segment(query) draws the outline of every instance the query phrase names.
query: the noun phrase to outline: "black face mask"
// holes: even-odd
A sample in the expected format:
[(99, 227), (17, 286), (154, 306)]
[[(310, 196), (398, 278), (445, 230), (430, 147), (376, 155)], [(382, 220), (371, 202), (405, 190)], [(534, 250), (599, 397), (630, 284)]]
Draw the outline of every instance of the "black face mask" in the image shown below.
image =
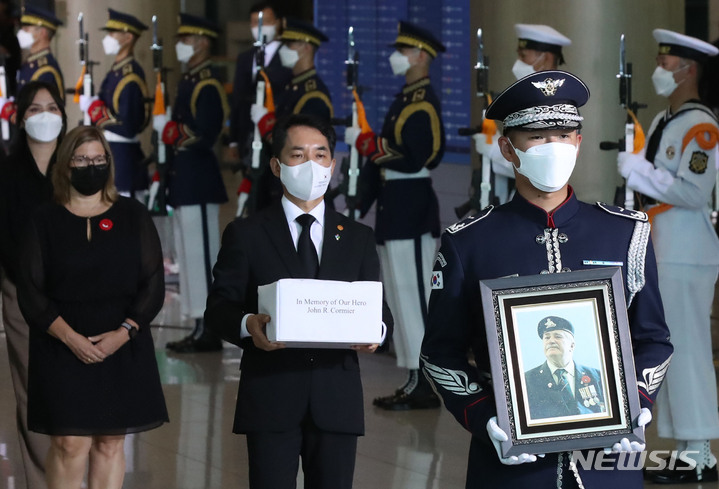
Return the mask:
[(80, 194), (87, 196), (93, 195), (102, 190), (106, 185), (109, 175), (109, 163), (102, 165), (89, 165), (86, 167), (77, 168), (75, 167), (71, 168), (71, 184)]

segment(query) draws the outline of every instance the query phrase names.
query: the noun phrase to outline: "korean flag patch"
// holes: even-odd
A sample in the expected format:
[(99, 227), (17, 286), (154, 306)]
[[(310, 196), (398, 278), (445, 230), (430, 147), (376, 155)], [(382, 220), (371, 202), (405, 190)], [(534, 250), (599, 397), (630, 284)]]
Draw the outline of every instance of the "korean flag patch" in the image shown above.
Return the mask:
[(431, 289), (443, 289), (443, 275), (442, 271), (435, 271), (432, 273), (431, 284)]

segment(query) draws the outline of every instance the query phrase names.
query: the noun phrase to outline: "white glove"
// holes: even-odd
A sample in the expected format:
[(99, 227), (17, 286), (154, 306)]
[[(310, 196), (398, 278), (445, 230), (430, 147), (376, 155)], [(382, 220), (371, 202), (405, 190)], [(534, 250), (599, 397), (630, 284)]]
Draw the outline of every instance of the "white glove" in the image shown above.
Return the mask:
[(167, 123), (167, 115), (163, 114), (153, 116), (152, 125), (153, 129), (161, 136), (164, 129)]
[(348, 127), (345, 129), (344, 142), (351, 148), (355, 147), (357, 139), (361, 133), (361, 129), (353, 127)]
[(617, 160), (619, 174), (625, 178), (629, 178), (629, 175), (633, 172), (645, 175), (655, 167), (650, 162), (645, 159), (644, 152), (637, 154), (626, 152), (619, 152)]
[(491, 138), (491, 142), (487, 143), (486, 139), (486, 135), (482, 133), (479, 133), (472, 135), (475, 145), (475, 149), (478, 154), (490, 157), (491, 152), (493, 147), (495, 143), (493, 138)]
[[(640, 452), (645, 450), (646, 446), (644, 443), (640, 443), (636, 441), (630, 441), (626, 438), (623, 438), (611, 447), (603, 449), (605, 453), (634, 452)], [(647, 408), (642, 408), (637, 419), (637, 426), (644, 428), (652, 419), (651, 411)]]
[(268, 112), (267, 108), (263, 105), (256, 104), (252, 104), (250, 112), (251, 119), (256, 126), (260, 121)]
[(87, 112), (91, 104), (95, 101), (99, 99), (99, 97), (97, 96), (92, 96), (80, 95), (79, 100), (79, 106), (81, 111), (83, 112)]
[(507, 465), (515, 465), (534, 462), (537, 460), (537, 457), (544, 457), (544, 454), (536, 455), (524, 453), (517, 456), (511, 456), (507, 458), (502, 457), (500, 443), (508, 440), (508, 435), (497, 425), (496, 416), (489, 419), (487, 425), (487, 429), (490, 439), (494, 446), (501, 463)]

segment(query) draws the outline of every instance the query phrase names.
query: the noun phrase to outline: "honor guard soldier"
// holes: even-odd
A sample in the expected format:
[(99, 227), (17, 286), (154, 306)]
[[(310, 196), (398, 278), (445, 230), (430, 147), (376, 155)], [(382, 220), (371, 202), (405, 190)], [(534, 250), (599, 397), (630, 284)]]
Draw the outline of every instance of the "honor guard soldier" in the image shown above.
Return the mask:
[[(236, 148), (234, 158), (243, 158), (248, 152), (254, 126), (250, 116), (250, 107), (255, 102), (256, 62), (256, 47), (239, 54), (237, 58), (233, 86), (229, 139), (231, 148)], [(250, 21), (253, 38), (257, 41), (258, 35), (258, 22), (259, 12), (263, 14), (262, 34), (265, 39), (264, 56), (264, 71), (270, 81), (273, 94), (279, 94), (292, 78), (292, 69), (282, 66), (278, 52), (282, 42), (278, 39), (281, 29), (281, 19), (273, 4), (264, 0), (254, 4), (250, 9)]]
[[(519, 80), (494, 99), (485, 116), (503, 122), (503, 136), (498, 139), (503, 156), (514, 164), (517, 191), (511, 201), (496, 208), (489, 206), (480, 213), (450, 226), (444, 234), (434, 267), (428, 325), (422, 346), (422, 368), (442, 397), (447, 408), (472, 435), (466, 484), (466, 488), (495, 487), (524, 489), (531, 487), (642, 488), (642, 470), (617, 470), (617, 462), (627, 458), (609, 454), (602, 463), (603, 470), (585, 469), (574, 462), (571, 453), (548, 453), (543, 458), (528, 453), (503, 458), (499, 444), (509, 437), (496, 423), (496, 405), (491, 382), (489, 353), (479, 286), (480, 280), (592, 269), (603, 266), (621, 267), (638, 390), (641, 412), (633, 424), (644, 427), (651, 419), (651, 408), (673, 352), (662, 306), (648, 219), (644, 213), (601, 204), (591, 205), (579, 201), (568, 181), (573, 170), (581, 141), (581, 116), (577, 109), (588, 101), (589, 90), (580, 79), (564, 71), (542, 71)], [(642, 450), (644, 445), (624, 439), (612, 446), (611, 452)], [(472, 351), (475, 363), (468, 362), (468, 350)]]
[(216, 351), (222, 348), (221, 340), (205, 329), (202, 319), (211, 278), (212, 266), (219, 250), (219, 205), (228, 201), (217, 158), (213, 150), (230, 110), (224, 89), (211, 65), (210, 54), (211, 42), (218, 37), (219, 29), (215, 24), (203, 18), (181, 13), (176, 50), (178, 61), (187, 65), (187, 71), (180, 80), (172, 114), (172, 121), (167, 122), (162, 133), (163, 142), (175, 148), (176, 152), (170, 166), (168, 182), (168, 204), (173, 207), (175, 242), (180, 269), (182, 311), (184, 316), (195, 319), (195, 330), (187, 337), (177, 342), (168, 343), (167, 347), (176, 352)]
[(103, 80), (98, 97), (80, 96), (80, 109), (89, 113), (92, 124), (103, 129), (113, 153), (115, 165), (115, 183), (119, 192), (126, 196), (133, 196), (143, 202), (149, 184), (148, 171), (142, 164), (144, 157), (141, 147), (139, 136), (149, 121), (150, 108), (147, 102), (148, 92), (143, 69), (134, 57), (134, 49), (135, 43), (147, 26), (131, 15), (109, 9), (109, 19), (103, 28), (107, 33), (102, 41), (105, 54), (115, 58), (111, 69)]
[(698, 84), (704, 61), (719, 53), (716, 47), (698, 39), (663, 29), (657, 29), (652, 32), (660, 47), (652, 80), (657, 94), (668, 98), (669, 107), (655, 117), (650, 127), (644, 152), (637, 155), (621, 151), (618, 158), (618, 171), (627, 181), (627, 186), (642, 194), (640, 198), (652, 220), (652, 238), (657, 254), (660, 283), (667, 321), (675, 348), (675, 354), (664, 385), (659, 395), (657, 424), (659, 437), (677, 439), (677, 450), (687, 450), (698, 465), (692, 470), (685, 462), (678, 462), (675, 469), (650, 473), (653, 480), (664, 483), (717, 481), (716, 457), (710, 451), (709, 440), (719, 438), (719, 421), (715, 371), (712, 357), (710, 319), (715, 284), (719, 270), (719, 241), (711, 223), (709, 204), (716, 179), (719, 130), (716, 117), (699, 99)]
[(429, 68), (432, 60), (446, 49), (433, 34), (422, 28), (406, 22), (400, 22), (397, 37), (393, 45), (397, 50), (388, 58), (393, 74), (405, 76), (406, 84), (391, 105), (379, 136), (369, 132), (358, 135), (359, 130), (346, 132), (345, 141), (348, 145), (356, 144), (360, 154), (369, 157), (360, 174), (362, 189), (359, 209), (363, 216), (377, 199), (375, 232), (378, 244), (385, 290), (396, 324), (394, 339), (398, 367), (409, 370), (406, 382), (391, 395), (375, 399), (374, 404), (389, 410), (402, 410), (440, 407), (439, 400), (424, 376), (419, 374), (419, 351), (425, 328), (431, 269), (436, 252), (436, 239), (440, 233), (438, 200), (432, 186), (430, 171), (440, 164), (444, 151), (445, 137), (439, 100), (430, 83)]
[[(269, 112), (266, 106), (253, 104), (251, 108), (251, 118), (258, 127), (264, 140), (271, 139), (271, 133), (277, 119), (300, 113), (313, 115), (328, 121), (333, 117), (333, 109), (329, 91), (316, 72), (314, 61), (315, 55), (321, 44), (329, 40), (324, 34), (310, 23), (294, 19), (284, 19), (280, 40), (282, 44), (278, 51), (282, 66), (292, 71), (292, 79), (277, 96), (276, 112)], [(257, 190), (258, 210), (281, 198), (282, 190), (277, 180), (273, 177), (267, 167), (260, 178)]]
[[(38, 80), (46, 82), (57, 87), (59, 93), (63, 96), (65, 90), (62, 73), (58, 64), (50, 49), (50, 43), (58, 28), (62, 23), (51, 11), (25, 4), (21, 18), (21, 27), (17, 34), (18, 41), (21, 49), (30, 51), (28, 55), (17, 74), (17, 94), (28, 81)], [(0, 112), (0, 117), (10, 121), (14, 121), (15, 105), (13, 101), (6, 101)]]
[[(517, 80), (538, 71), (549, 70), (555, 70), (564, 63), (562, 48), (571, 45), (571, 40), (550, 26), (530, 24), (515, 24), (514, 28), (518, 39), (517, 58), (512, 68), (512, 72)], [(473, 136), (477, 153), (489, 156), (494, 178), (493, 187), (494, 195), (500, 204), (508, 201), (514, 186), (514, 172), (511, 164), (504, 159), (497, 143), (498, 133), (493, 139), (492, 143), (488, 144), (485, 135), (477, 134)]]

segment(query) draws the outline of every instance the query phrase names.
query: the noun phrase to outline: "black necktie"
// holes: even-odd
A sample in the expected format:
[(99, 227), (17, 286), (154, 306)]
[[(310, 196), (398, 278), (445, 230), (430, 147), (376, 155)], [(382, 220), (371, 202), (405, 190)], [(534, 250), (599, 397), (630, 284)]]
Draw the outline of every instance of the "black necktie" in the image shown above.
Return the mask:
[(663, 132), (667, 124), (671, 118), (666, 116), (660, 120), (650, 138), (647, 144), (645, 154), (645, 159), (648, 161), (653, 163), (660, 143)]
[(317, 251), (311, 238), (310, 231), (312, 224), (315, 220), (314, 216), (307, 214), (302, 214), (295, 219), (303, 227), (298, 239), (297, 252), (303, 267), (303, 278), (316, 278), (319, 270), (319, 261)]

